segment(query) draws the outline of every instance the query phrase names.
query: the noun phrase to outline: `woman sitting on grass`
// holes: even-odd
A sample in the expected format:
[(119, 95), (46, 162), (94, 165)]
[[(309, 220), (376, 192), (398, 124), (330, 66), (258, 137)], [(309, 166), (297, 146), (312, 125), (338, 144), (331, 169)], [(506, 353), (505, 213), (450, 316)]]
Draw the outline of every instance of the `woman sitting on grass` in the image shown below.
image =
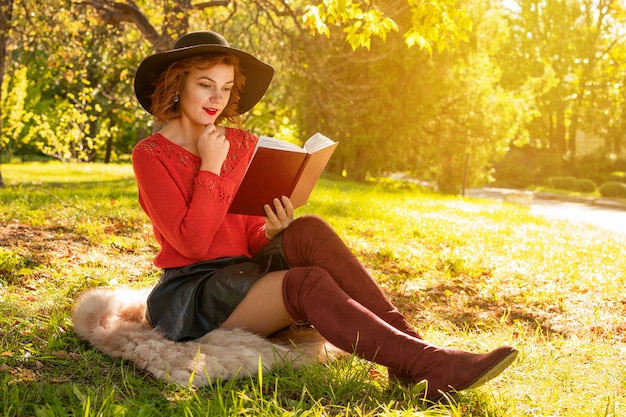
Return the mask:
[(162, 130), (139, 142), (133, 152), (133, 165), (138, 185), (140, 204), (150, 218), (161, 249), (155, 259), (155, 265), (163, 269), (161, 279), (148, 298), (147, 320), (172, 340), (187, 340), (199, 337), (218, 328), (241, 328), (266, 336), (295, 323), (310, 323), (331, 343), (346, 351), (388, 367), (390, 379), (408, 384), (428, 380), (426, 399), (435, 400), (450, 391), (476, 387), (495, 377), (513, 362), (517, 354), (515, 349), (504, 346), (483, 355), (435, 346), (423, 340), (388, 299), (366, 269), (328, 224), (316, 216), (304, 216), (294, 219), (294, 210), (288, 197), (279, 196), (265, 206), (265, 217), (230, 214), (228, 209), (254, 151), (257, 138), (246, 130), (220, 126), (223, 120), (234, 122), (262, 98), (273, 76), (274, 68), (245, 52), (231, 47), (221, 35), (208, 31), (198, 31), (182, 36), (172, 50), (148, 56), (139, 66), (135, 81), (135, 91), (140, 104), (164, 126)]

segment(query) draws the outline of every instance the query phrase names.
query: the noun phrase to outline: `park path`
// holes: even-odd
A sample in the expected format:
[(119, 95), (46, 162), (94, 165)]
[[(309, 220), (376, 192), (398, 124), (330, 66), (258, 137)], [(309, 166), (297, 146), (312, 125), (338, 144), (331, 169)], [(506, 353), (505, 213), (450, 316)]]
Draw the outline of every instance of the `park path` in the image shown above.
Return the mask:
[[(597, 201), (594, 203), (582, 201), (564, 201), (553, 196), (548, 196), (540, 194), (533, 194), (530, 207), (531, 213), (540, 216), (568, 220), (576, 222), (591, 224), (616, 233), (626, 235), (626, 206), (612, 203), (608, 201)], [(470, 197), (477, 198), (493, 199), (502, 201), (504, 197), (507, 193), (516, 192), (512, 190), (493, 188), (484, 188), (467, 190), (466, 195)]]

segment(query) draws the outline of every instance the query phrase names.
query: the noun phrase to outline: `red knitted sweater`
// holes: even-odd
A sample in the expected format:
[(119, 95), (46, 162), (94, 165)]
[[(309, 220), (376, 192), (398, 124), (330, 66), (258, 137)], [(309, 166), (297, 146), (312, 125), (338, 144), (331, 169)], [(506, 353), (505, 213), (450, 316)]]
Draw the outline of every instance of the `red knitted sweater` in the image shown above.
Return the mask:
[(154, 261), (155, 265), (162, 268), (180, 267), (201, 261), (232, 256), (252, 256), (268, 243), (265, 234), (265, 219), (261, 217), (231, 214), (227, 212), (235, 192), (241, 181), (258, 139), (247, 130), (227, 128), (226, 136), (230, 144), (230, 149), (219, 176), (211, 172), (199, 170), (201, 159), (157, 133), (139, 142), (133, 150), (132, 161), (139, 192), (139, 202), (152, 222), (154, 234), (161, 248)]

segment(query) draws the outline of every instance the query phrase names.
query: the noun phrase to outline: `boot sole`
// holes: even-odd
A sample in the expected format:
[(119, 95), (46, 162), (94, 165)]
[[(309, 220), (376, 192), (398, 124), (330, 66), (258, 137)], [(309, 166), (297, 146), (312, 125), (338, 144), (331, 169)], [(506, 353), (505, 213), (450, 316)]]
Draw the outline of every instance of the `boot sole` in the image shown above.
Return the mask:
[(466, 387), (457, 389), (462, 390), (475, 388), (480, 386), (484, 384), (497, 376), (510, 366), (516, 358), (518, 354), (518, 350), (512, 350), (508, 355), (498, 362), (484, 373), (477, 379)]

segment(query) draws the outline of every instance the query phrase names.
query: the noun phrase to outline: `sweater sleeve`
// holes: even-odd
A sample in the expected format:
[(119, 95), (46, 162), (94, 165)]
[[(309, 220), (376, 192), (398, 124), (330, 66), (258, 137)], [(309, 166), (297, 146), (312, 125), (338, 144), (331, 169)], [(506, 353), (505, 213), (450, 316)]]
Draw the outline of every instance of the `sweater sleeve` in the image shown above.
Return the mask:
[(248, 227), (247, 225), (248, 236), (249, 252), (253, 255), (260, 251), (263, 247), (270, 243), (265, 234), (265, 222), (264, 217), (248, 216)]
[(170, 161), (161, 159), (141, 150), (136, 150), (133, 154), (133, 165), (138, 185), (140, 201), (155, 227), (165, 240), (184, 256), (190, 259), (203, 259), (212, 243), (216, 233), (225, 218), (236, 184), (231, 180), (207, 171), (198, 171), (193, 181), (193, 185), (190, 196), (181, 184), (181, 180), (173, 176), (167, 165)]

